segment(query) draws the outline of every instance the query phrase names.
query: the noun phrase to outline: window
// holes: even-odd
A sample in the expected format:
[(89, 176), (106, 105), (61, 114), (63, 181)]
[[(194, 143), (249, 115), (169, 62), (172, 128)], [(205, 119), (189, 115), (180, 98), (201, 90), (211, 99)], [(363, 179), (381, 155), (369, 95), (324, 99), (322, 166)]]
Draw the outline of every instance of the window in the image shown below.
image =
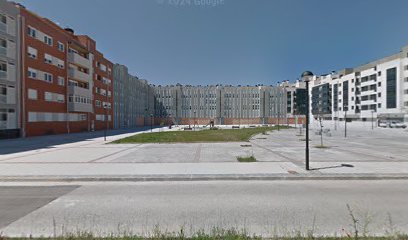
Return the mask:
[(37, 90), (33, 89), (28, 89), (28, 98), (32, 100), (36, 100), (38, 99)]
[(78, 82), (71, 80), (69, 80), (68, 85), (71, 86), (78, 86)]
[(102, 64), (99, 62), (97, 62), (97, 67), (101, 70), (106, 72), (107, 70), (107, 69), (106, 65)]
[(65, 81), (64, 77), (58, 76), (58, 85), (60, 86), (64, 86), (65, 85)]
[(386, 102), (387, 108), (396, 108), (396, 84), (397, 72), (396, 68), (389, 68), (391, 69), (387, 69), (387, 74), (386, 78), (387, 80), (386, 93), (387, 91)]
[(64, 69), (64, 67), (65, 65), (63, 60), (58, 59), (57, 62), (57, 66), (62, 69)]
[(4, 85), (0, 85), (0, 95), (7, 95), (7, 87)]
[(381, 97), (381, 93), (382, 92), (378, 93), (378, 97)]
[(37, 53), (38, 55), (37, 49), (30, 47), (28, 47), (27, 53), (28, 51), (28, 56), (34, 59), (38, 58), (37, 57)]
[(1, 14), (0, 17), (1, 15), (1, 22), (5, 24), (7, 24), (7, 17), (5, 15)]
[(378, 76), (381, 76), (381, 71), (379, 71), (378, 74)]
[(7, 48), (7, 41), (4, 39), (0, 39), (0, 46), (4, 48)]
[(28, 27), (28, 35), (34, 38), (36, 38), (36, 29), (32, 28), (33, 27)]
[(49, 92), (45, 92), (44, 95), (45, 102), (46, 101), (52, 101), (52, 96), (53, 94)]
[(53, 82), (53, 78), (52, 74), (46, 73), (44, 73), (44, 81), (51, 83)]
[(62, 103), (66, 102), (65, 101), (65, 96), (62, 94), (57, 94), (57, 102)]
[(31, 78), (36, 79), (37, 77), (37, 71), (35, 69), (29, 68), (28, 68), (28, 74), (27, 74), (29, 78)]
[(57, 45), (59, 51), (64, 52), (64, 44), (60, 42), (58, 42)]
[(48, 45), (52, 46), (53, 44), (53, 39), (50, 37), (46, 35), (44, 35), (44, 43), (46, 43)]
[(0, 62), (0, 71), (5, 72), (7, 72), (7, 63), (3, 62)]
[(96, 100), (95, 103), (97, 107), (101, 107), (101, 101), (100, 100)]
[(52, 61), (53, 57), (51, 55), (47, 54), (45, 54), (44, 57), (44, 62), (50, 64), (52, 64)]
[(0, 111), (0, 121), (7, 121), (7, 113), (2, 111)]

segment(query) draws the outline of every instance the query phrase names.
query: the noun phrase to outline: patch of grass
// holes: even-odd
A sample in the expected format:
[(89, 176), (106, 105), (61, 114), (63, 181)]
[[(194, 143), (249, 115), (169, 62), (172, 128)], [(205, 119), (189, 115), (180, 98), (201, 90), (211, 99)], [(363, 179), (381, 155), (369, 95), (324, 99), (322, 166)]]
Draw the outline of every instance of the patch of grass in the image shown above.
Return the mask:
[(192, 234), (187, 234), (182, 230), (178, 232), (167, 232), (155, 231), (147, 236), (135, 235), (115, 236), (115, 235), (104, 237), (100, 237), (85, 233), (79, 234), (69, 234), (65, 236), (49, 237), (27, 238), (21, 237), (11, 238), (0, 235), (0, 239), (5, 240), (260, 240), (264, 239), (273, 240), (408, 240), (408, 235), (398, 234), (387, 236), (359, 236), (358, 239), (351, 235), (341, 236), (322, 236), (304, 235), (300, 234), (292, 236), (282, 237), (277, 236), (273, 237), (265, 238), (259, 235), (253, 235), (249, 234), (245, 231), (230, 230), (226, 230), (216, 228), (210, 232), (198, 231)]
[[(255, 128), (233, 129), (206, 130), (198, 131), (175, 131), (167, 132), (145, 133), (139, 134), (129, 137), (112, 142), (114, 143), (122, 144), (127, 143), (183, 143), (206, 142), (248, 142), (251, 137), (258, 134), (265, 132), (270, 131), (277, 129), (277, 127), (259, 127)], [(281, 129), (285, 129), (287, 127), (280, 126)]]
[(320, 145), (316, 145), (315, 148), (323, 149), (327, 149), (331, 147), (327, 146), (323, 145), (324, 146)]
[(243, 157), (237, 157), (237, 160), (240, 162), (255, 162), (257, 161), (255, 157), (253, 156), (247, 156)]

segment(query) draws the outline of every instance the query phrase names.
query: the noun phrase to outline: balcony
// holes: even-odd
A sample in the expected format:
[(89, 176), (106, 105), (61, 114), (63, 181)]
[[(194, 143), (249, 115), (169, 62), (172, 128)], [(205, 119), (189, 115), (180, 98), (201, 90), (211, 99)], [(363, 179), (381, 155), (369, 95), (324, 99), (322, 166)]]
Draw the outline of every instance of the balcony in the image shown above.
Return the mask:
[(89, 83), (91, 80), (91, 75), (88, 74), (77, 70), (73, 68), (69, 68), (68, 74), (69, 78), (70, 78), (81, 81)]
[(92, 104), (80, 103), (72, 102), (68, 102), (68, 111), (71, 112), (93, 112), (93, 109)]
[(92, 90), (76, 86), (68, 86), (68, 94), (83, 96), (85, 97), (92, 98)]
[(89, 69), (90, 67), (91, 69), (91, 64), (90, 60), (76, 53), (72, 52), (71, 52), (69, 53), (68, 54), (68, 61), (72, 63)]
[(375, 105), (376, 104), (376, 100), (370, 99), (364, 101), (362, 101), (362, 104), (367, 105)]

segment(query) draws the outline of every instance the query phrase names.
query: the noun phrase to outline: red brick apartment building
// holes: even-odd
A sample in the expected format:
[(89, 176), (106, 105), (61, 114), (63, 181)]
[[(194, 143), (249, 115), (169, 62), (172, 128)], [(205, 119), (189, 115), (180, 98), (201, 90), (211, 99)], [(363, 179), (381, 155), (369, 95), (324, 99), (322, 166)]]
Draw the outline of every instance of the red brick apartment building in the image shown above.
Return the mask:
[(96, 49), (96, 44), (94, 40), (84, 35), (75, 35), (73, 29), (64, 29), (51, 21), (41, 17), (20, 6), (19, 5), (21, 18), (21, 34), (22, 38), (21, 51), (22, 85), (21, 114), (22, 136), (35, 136), (49, 134), (56, 134), (98, 130), (113, 127), (113, 119), (112, 72), (113, 64), (102, 56)]

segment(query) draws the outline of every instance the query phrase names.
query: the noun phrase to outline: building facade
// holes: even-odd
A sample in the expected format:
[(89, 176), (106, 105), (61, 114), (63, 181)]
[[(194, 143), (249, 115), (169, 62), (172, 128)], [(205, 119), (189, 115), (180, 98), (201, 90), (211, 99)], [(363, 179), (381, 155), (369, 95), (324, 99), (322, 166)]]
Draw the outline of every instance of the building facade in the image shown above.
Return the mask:
[(156, 124), (165, 124), (170, 121), (176, 124), (190, 125), (195, 124), (204, 125), (208, 125), (212, 123), (224, 125), (256, 124), (295, 124), (295, 117), (287, 115), (287, 92), (285, 88), (277, 86), (223, 86), (219, 85), (213, 86), (185, 86), (179, 85), (161, 86), (155, 86), (155, 108)]
[(22, 42), (21, 49), (22, 68), (21, 73), (21, 136), (31, 136), (99, 130), (113, 127), (112, 107), (113, 103), (112, 89), (113, 65), (97, 51), (95, 41), (85, 35), (76, 35), (72, 29), (64, 29), (47, 19), (33, 13), (21, 6), (17, 5), (20, 11), (21, 33)]
[(298, 80), (294, 83), (290, 83), (289, 80), (286, 80), (279, 84), (279, 86), (285, 88), (287, 95), (287, 105), (286, 103), (288, 117), (294, 118), (292, 117), (299, 118), (303, 117), (306, 113), (306, 94), (305, 83), (299, 80)]
[(315, 77), (311, 84), (311, 112), (315, 119), (322, 117), (329, 120), (366, 121), (389, 120), (408, 121), (408, 46), (404, 46), (399, 53), (380, 59), (358, 67), (345, 69), (325, 75)]
[(150, 118), (151, 114), (154, 114), (154, 91), (152, 86), (148, 84), (147, 80), (144, 80), (130, 74), (127, 67), (116, 63), (113, 67), (114, 77), (114, 89), (113, 93), (114, 97), (114, 128), (120, 128), (139, 127), (150, 124)]
[[(294, 83), (285, 81), (276, 86), (235, 86), (223, 85), (199, 86), (181, 85), (155, 86), (144, 80), (130, 74), (126, 66), (110, 62), (96, 47), (96, 41), (85, 35), (76, 35), (73, 29), (61, 27), (53, 22), (30, 11), (21, 5), (4, 0), (0, 1), (0, 138), (10, 137), (68, 133), (116, 128), (126, 128), (150, 125), (182, 124), (193, 125), (222, 124), (229, 125), (252, 124), (288, 124), (303, 123), (307, 109), (305, 84), (299, 80)], [(315, 77), (310, 83), (310, 111), (314, 119), (358, 121), (381, 120), (393, 120), (408, 121), (408, 46), (404, 46), (399, 53), (353, 68), (349, 68)]]
[(21, 124), (19, 119), (21, 110), (19, 104), (21, 84), (20, 77), (20, 50), (19, 46), (21, 41), (19, 31), (19, 9), (12, 4), (4, 0), (0, 0), (0, 5), (0, 83), (0, 138), (18, 137), (20, 133)]

